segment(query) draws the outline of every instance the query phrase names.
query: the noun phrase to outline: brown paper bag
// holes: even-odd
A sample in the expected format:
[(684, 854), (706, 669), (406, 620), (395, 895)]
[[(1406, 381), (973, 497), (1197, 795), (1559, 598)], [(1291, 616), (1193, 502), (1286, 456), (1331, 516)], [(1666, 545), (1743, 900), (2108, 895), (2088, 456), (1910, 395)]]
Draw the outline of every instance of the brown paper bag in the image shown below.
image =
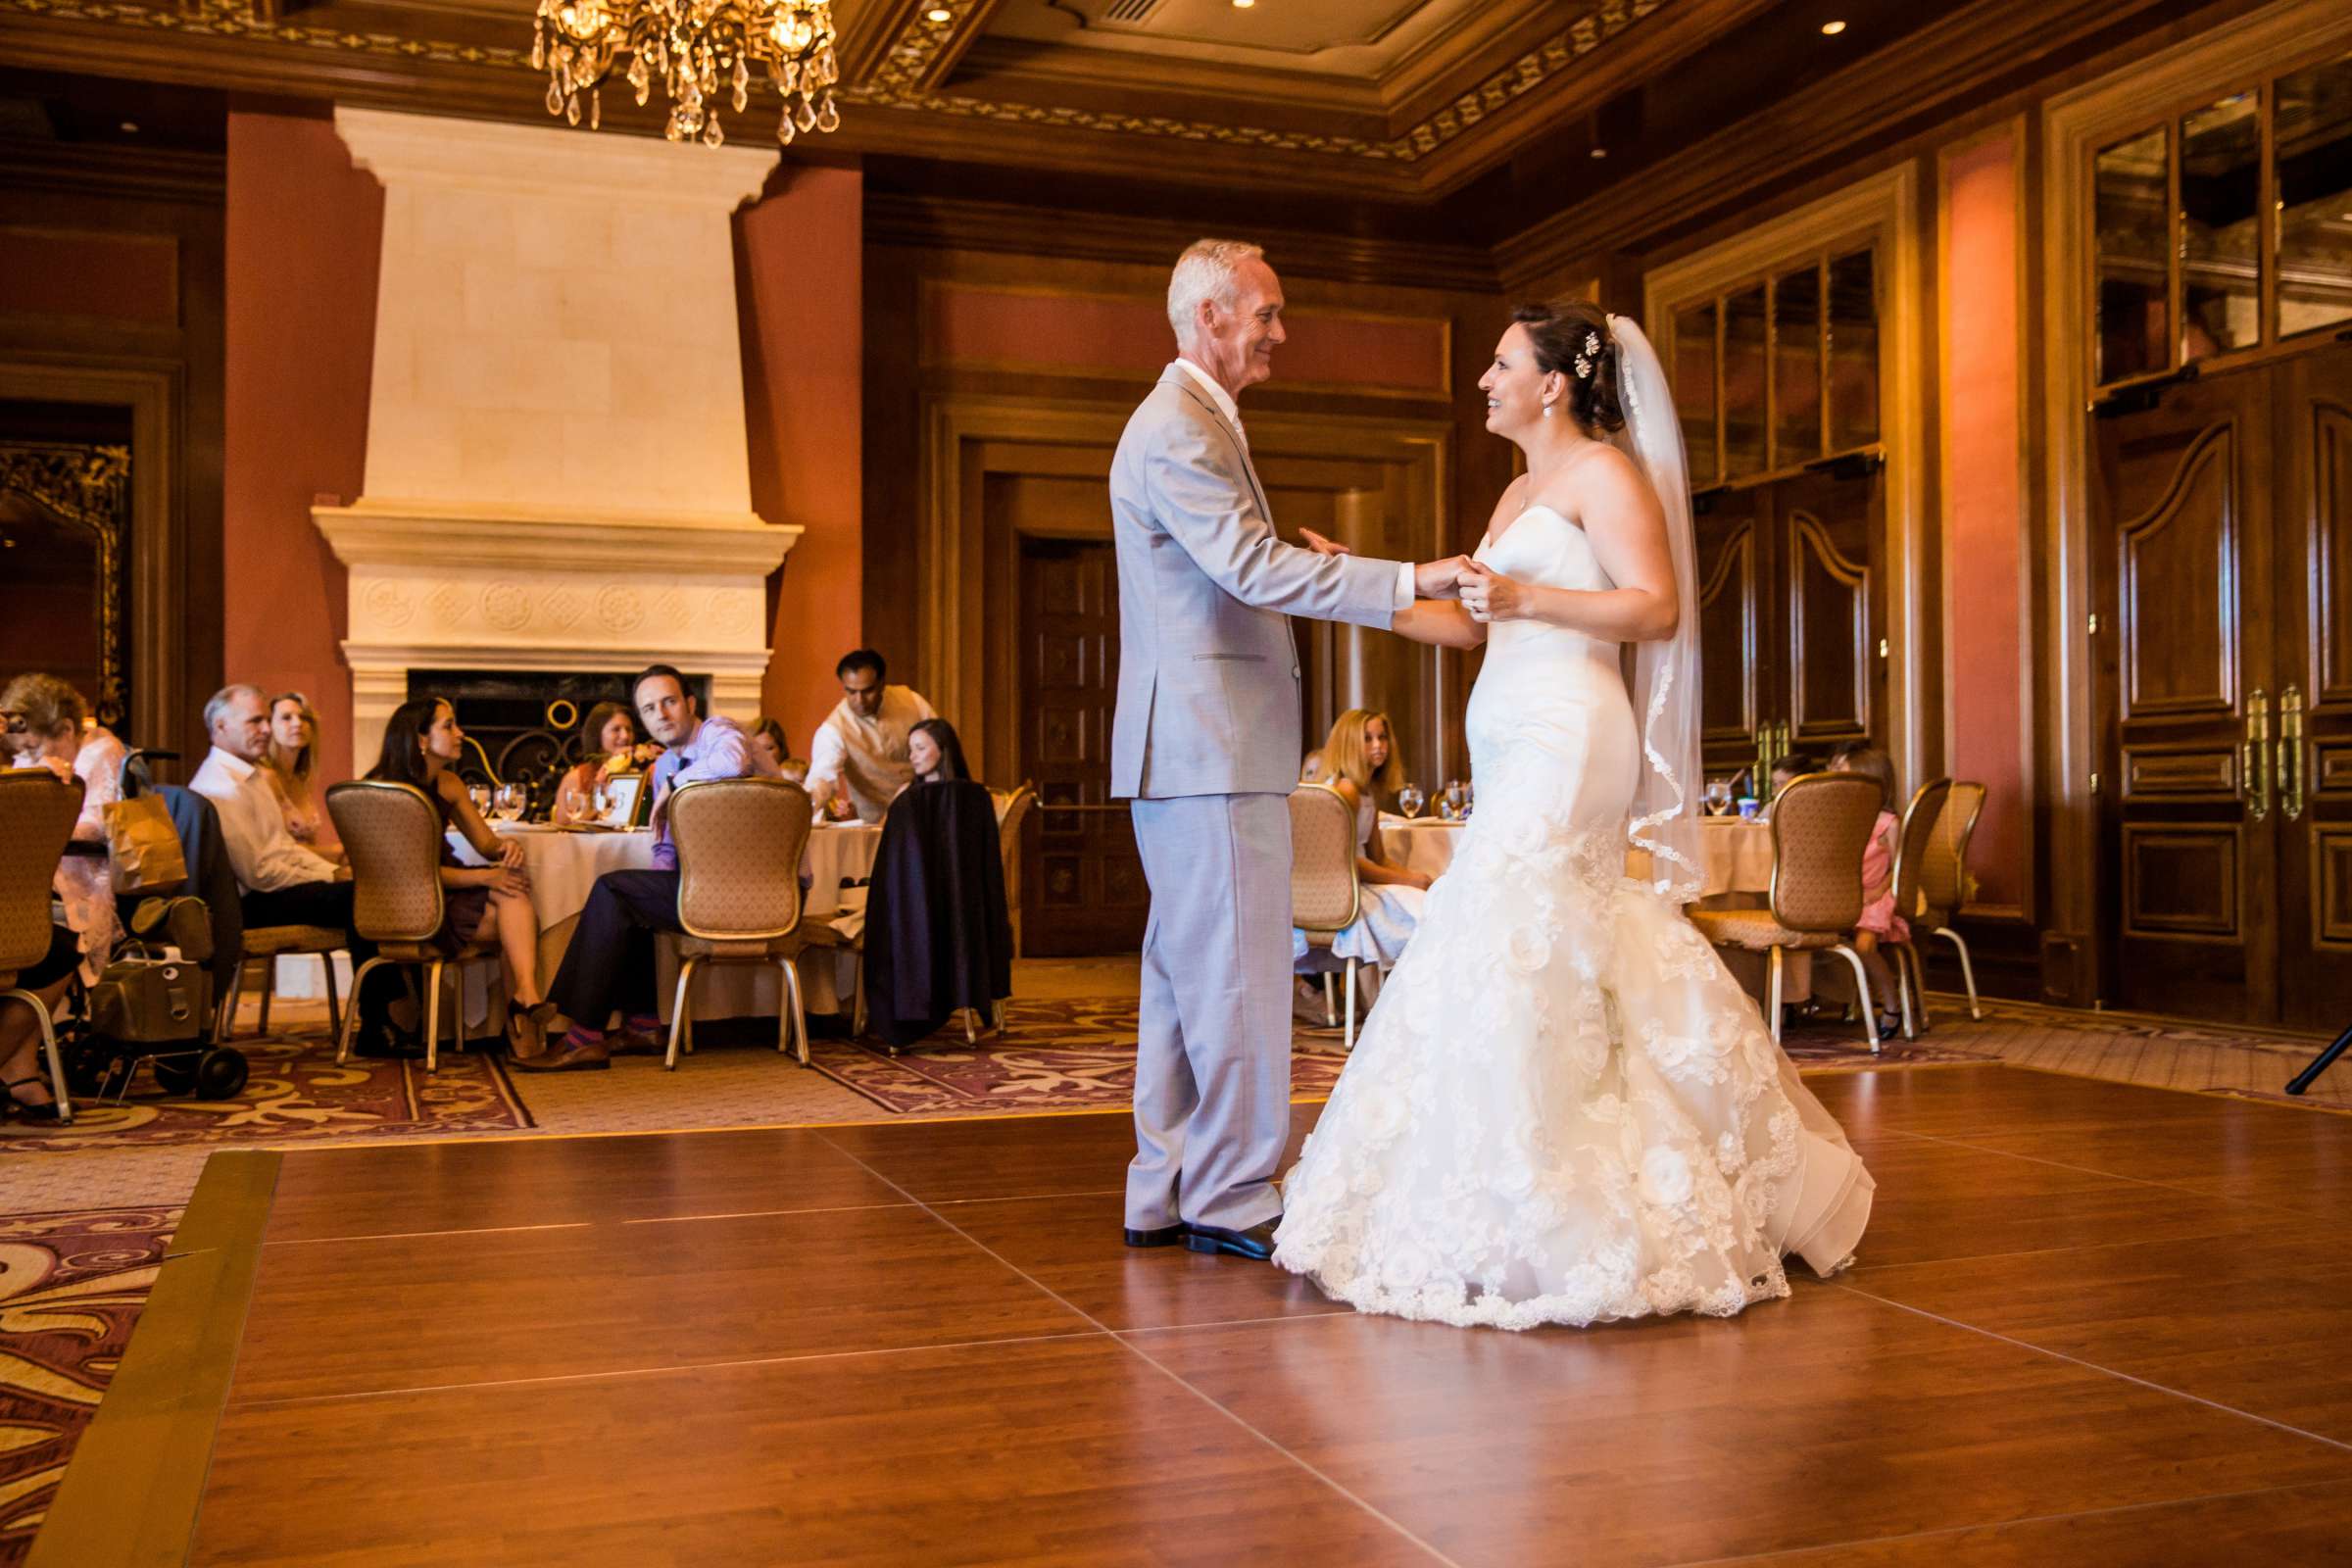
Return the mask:
[(110, 804), (105, 808), (113, 893), (119, 895), (165, 891), (185, 882), (189, 874), (182, 847), (162, 798), (148, 795)]

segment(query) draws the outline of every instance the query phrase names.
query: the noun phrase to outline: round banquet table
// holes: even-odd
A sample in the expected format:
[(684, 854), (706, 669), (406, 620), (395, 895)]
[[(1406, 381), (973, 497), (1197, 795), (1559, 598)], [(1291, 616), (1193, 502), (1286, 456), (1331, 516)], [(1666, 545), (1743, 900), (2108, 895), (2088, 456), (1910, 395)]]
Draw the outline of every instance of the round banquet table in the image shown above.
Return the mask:
[[(1768, 895), (1774, 858), (1770, 823), (1726, 816), (1702, 818), (1702, 900), (1728, 895)], [(1464, 824), (1426, 816), (1412, 820), (1383, 812), (1379, 823), (1383, 853), (1392, 864), (1437, 877), (1449, 866)], [(1638, 852), (1629, 860), (1629, 872), (1640, 875), (1643, 869)]]
[[(598, 877), (611, 870), (650, 868), (655, 839), (652, 830), (580, 831), (544, 824), (493, 823), (501, 838), (522, 845), (533, 908), (540, 922), (540, 981), (551, 984)], [(841, 911), (843, 885), (869, 876), (883, 831), (879, 824), (827, 824), (812, 829), (803, 866), (810, 881), (805, 900), (805, 918), (821, 920)], [(772, 967), (727, 965), (710, 967), (696, 983), (696, 1017), (774, 1016), (780, 1008), (779, 978)], [(838, 1012), (854, 979), (854, 956), (838, 953), (828, 959), (812, 955), (801, 959), (804, 1007), (811, 1013)], [(678, 962), (674, 937), (662, 936), (657, 944), (657, 998), (665, 1020), (673, 999)], [(487, 971), (477, 968), (466, 977), (467, 1015), (476, 1022), (488, 1014)], [(485, 862), (455, 833), (450, 840), (460, 859), (468, 865)]]

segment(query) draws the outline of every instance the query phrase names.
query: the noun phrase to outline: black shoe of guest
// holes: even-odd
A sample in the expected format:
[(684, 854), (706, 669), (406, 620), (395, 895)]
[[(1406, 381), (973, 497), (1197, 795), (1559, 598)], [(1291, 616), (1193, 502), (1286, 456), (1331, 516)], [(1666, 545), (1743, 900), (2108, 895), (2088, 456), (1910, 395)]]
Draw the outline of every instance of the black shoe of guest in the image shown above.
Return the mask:
[(359, 1027), (353, 1049), (355, 1054), (377, 1059), (423, 1059), (425, 1052), (421, 1038), (399, 1030), (388, 1022), (364, 1022)]
[(1183, 1245), (1191, 1250), (1207, 1253), (1219, 1253), (1262, 1261), (1271, 1259), (1274, 1249), (1274, 1233), (1281, 1220), (1277, 1217), (1240, 1231), (1199, 1224), (1183, 1225)]
[(1124, 1245), (1130, 1248), (1160, 1248), (1174, 1245), (1184, 1238), (1188, 1227), (1180, 1224), (1149, 1229), (1126, 1228), (1123, 1232)]

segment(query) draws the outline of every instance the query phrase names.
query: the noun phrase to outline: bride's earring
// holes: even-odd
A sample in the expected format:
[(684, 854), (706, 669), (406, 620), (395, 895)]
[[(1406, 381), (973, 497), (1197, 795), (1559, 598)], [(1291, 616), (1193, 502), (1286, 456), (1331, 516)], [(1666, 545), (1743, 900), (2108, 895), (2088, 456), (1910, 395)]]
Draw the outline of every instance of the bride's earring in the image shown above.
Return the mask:
[(1550, 417), (1553, 412), (1553, 404), (1546, 402), (1543, 405), (1542, 414), (1542, 417)]

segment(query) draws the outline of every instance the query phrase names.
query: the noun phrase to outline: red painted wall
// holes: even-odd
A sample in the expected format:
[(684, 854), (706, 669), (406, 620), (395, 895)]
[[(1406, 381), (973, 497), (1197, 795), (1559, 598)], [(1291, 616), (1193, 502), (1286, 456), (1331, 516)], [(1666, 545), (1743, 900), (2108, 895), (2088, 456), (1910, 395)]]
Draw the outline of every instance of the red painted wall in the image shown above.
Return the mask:
[(2001, 136), (1966, 149), (1945, 164), (1947, 361), (1945, 433), (1948, 442), (1943, 513), (1950, 606), (1966, 609), (1945, 618), (1949, 676), (1948, 752), (1953, 777), (1984, 781), (1989, 794), (1970, 854), (1984, 904), (2018, 906), (2032, 884), (2021, 828), (2027, 816), (2022, 649), (2029, 635), (2023, 623), (2025, 500), (2020, 459), (2023, 429), (2018, 290), (2019, 192), (2013, 141)]
[(320, 494), (355, 500), (362, 493), (383, 200), (374, 176), (355, 169), (329, 119), (237, 112), (229, 116), (226, 243), (223, 663), (226, 680), (309, 694), (321, 720), (321, 770), (330, 781), (348, 775), (351, 681), (339, 648), (345, 629), (346, 574), (311, 521), (310, 508)]
[(805, 529), (783, 565), (771, 632), (772, 659), (763, 684), (762, 709), (781, 722), (796, 754), (806, 757), (814, 729), (841, 698), (832, 670), (841, 655), (861, 645), (862, 174), (853, 170), (787, 168), (766, 197), (737, 218), (737, 263), (753, 510), (766, 521)]

